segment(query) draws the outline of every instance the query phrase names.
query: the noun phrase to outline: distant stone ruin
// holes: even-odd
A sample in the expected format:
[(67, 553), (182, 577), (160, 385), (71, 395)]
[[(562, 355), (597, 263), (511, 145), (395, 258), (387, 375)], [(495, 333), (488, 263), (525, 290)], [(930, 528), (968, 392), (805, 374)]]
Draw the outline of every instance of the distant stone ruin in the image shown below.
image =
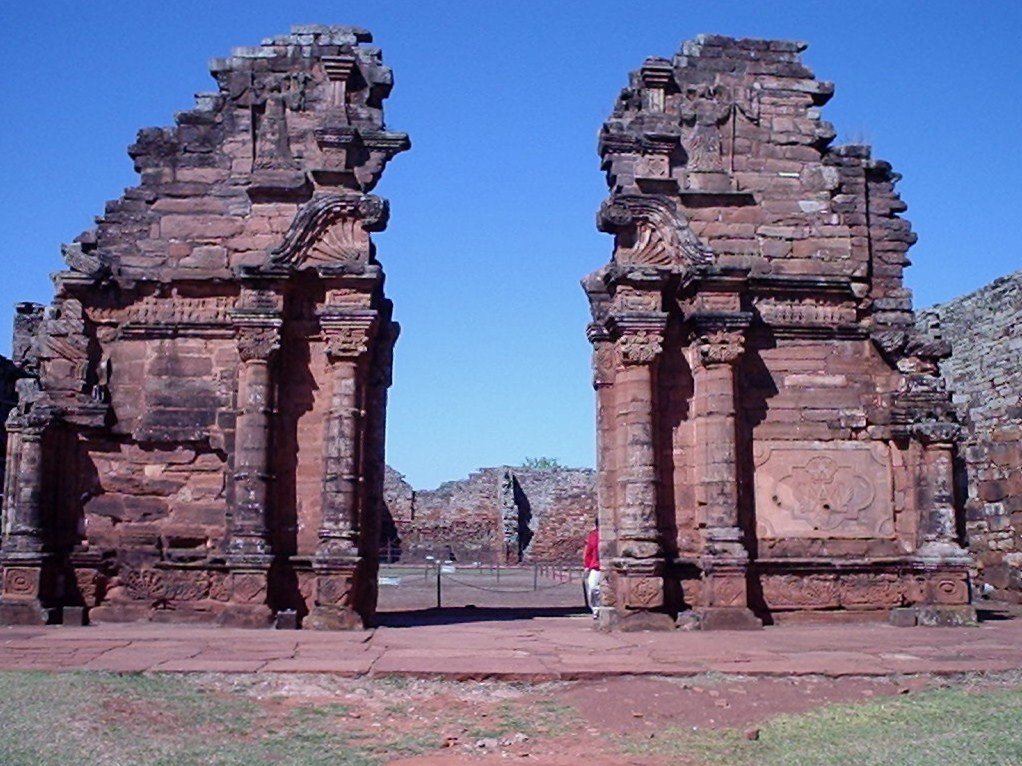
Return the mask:
[(585, 536), (592, 527), (596, 514), (595, 470), (558, 467), (546, 469), (504, 466), (479, 469), (464, 480), (447, 482), (432, 490), (414, 490), (399, 473), (388, 467), (384, 487), (385, 507), (380, 553), (386, 561), (407, 563), (422, 562), (429, 556), (441, 560), (452, 555), (461, 563), (506, 564), (535, 563), (581, 565)]
[(669, 627), (680, 612), (708, 627), (756, 627), (762, 621), (844, 612), (894, 614), (899, 623), (956, 623), (973, 619), (968, 578), (971, 559), (959, 543), (953, 489), (957, 423), (937, 364), (951, 352), (947, 343), (916, 330), (909, 291), (901, 279), (914, 238), (894, 186), (899, 176), (862, 146), (830, 147), (836, 133), (819, 112), (834, 92), (799, 61), (800, 43), (704, 36), (685, 44), (673, 59), (650, 58), (632, 73), (600, 135), (599, 150), (611, 193), (598, 215), (598, 227), (615, 238), (611, 262), (583, 280), (593, 311), (588, 333), (594, 347), (594, 380), (598, 404), (598, 486), (605, 585), (601, 621), (608, 626)]
[(409, 147), (408, 136), (385, 129), (382, 108), (393, 78), (365, 29), (306, 26), (211, 63), (217, 90), (198, 95), (196, 108), (177, 114), (175, 127), (144, 129), (129, 151), (142, 181), (107, 206), (96, 227), (62, 249), (67, 268), (55, 276), (56, 294), (51, 306), (19, 305), (14, 341), (18, 402), (8, 421), (0, 619), (9, 624), (81, 619), (207, 621), (236, 625), (268, 625), (275, 613), (294, 611), (307, 627), (354, 627), (372, 620), (376, 599), (377, 541), (382, 502), (386, 397), (397, 330), (370, 234), (387, 226), (388, 203), (370, 193), (390, 158)]

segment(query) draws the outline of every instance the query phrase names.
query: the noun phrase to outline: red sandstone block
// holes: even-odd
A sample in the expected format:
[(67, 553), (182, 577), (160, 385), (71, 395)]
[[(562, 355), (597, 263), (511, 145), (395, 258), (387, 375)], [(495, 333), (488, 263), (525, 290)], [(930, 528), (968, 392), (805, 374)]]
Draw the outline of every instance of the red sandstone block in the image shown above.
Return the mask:
[(203, 215), (164, 215), (160, 221), (160, 232), (162, 237), (168, 239), (200, 240), (214, 240), (227, 238), (240, 234), (243, 229), (243, 224), (240, 220), (223, 216)]
[(215, 197), (205, 196), (174, 198), (165, 197), (156, 200), (151, 207), (152, 211), (168, 214), (182, 214), (186, 215), (203, 214), (223, 214), (227, 212), (227, 206), (224, 201)]

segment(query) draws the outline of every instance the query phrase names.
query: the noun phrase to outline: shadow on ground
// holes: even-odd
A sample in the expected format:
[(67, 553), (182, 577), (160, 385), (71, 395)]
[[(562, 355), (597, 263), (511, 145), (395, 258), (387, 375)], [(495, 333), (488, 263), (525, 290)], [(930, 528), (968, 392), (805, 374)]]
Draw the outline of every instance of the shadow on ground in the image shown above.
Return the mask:
[(510, 607), (492, 608), (467, 606), (469, 607), (447, 607), (385, 612), (377, 612), (377, 625), (383, 627), (413, 627), (435, 625), (445, 625), (478, 622), (497, 622), (552, 617), (584, 616), (591, 613), (584, 607)]

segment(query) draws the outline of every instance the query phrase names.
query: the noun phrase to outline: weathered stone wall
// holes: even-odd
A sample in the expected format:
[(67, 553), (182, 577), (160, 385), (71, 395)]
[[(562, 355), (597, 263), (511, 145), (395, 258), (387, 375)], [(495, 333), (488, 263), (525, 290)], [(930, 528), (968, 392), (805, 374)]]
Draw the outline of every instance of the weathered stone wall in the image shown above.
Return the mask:
[(443, 559), (452, 553), (460, 562), (503, 563), (533, 562), (577, 564), (581, 559), (585, 536), (591, 527), (596, 513), (595, 472), (590, 469), (559, 468), (544, 470), (502, 467), (479, 469), (464, 480), (447, 482), (432, 490), (413, 490), (400, 474), (388, 468), (384, 493), (394, 529), (382, 539), (384, 557), (391, 550), (391, 560), (420, 561), (428, 555)]
[(93, 619), (217, 620), (239, 624), (268, 624), (274, 612), (292, 610), (325, 628), (372, 619), (382, 486), (386, 395), (396, 331), (371, 235), (387, 226), (387, 201), (370, 194), (390, 158), (409, 147), (407, 135), (386, 130), (382, 108), (394, 80), (367, 30), (309, 25), (211, 61), (215, 90), (197, 95), (195, 108), (176, 114), (174, 126), (143, 129), (129, 151), (141, 180), (107, 205), (96, 226), (62, 248), (67, 269), (55, 275), (56, 292), (51, 306), (19, 305), (15, 325), (14, 360), (29, 377), (20, 383), (17, 409), (10, 419), (0, 619), (16, 622), (49, 619), (66, 607), (89, 610)]
[(1022, 360), (1022, 271), (1018, 271), (970, 294), (920, 312), (919, 325), (952, 343), (952, 355), (941, 363), (941, 371), (965, 426), (960, 457), (959, 490), (966, 513), (966, 531), (970, 549), (976, 559), (978, 584), (992, 586), (995, 596), (1022, 602)]
[(817, 80), (799, 58), (804, 43), (703, 36), (684, 44), (673, 58), (648, 58), (630, 77), (600, 135), (599, 150), (610, 193), (598, 216), (598, 228), (614, 236), (612, 261), (583, 280), (593, 310), (588, 335), (594, 346), (594, 385), (597, 391), (599, 490), (607, 624), (635, 618), (640, 625), (667, 624), (662, 617), (686, 606), (696, 606), (709, 623), (754, 626), (751, 611), (771, 619), (847, 610), (882, 613), (899, 606), (933, 607), (951, 619), (968, 618), (967, 556), (956, 539), (951, 489), (955, 423), (937, 367), (947, 345), (915, 331), (910, 292), (901, 279), (914, 236), (895, 186), (899, 176), (865, 146), (831, 147), (835, 132), (820, 111), (835, 92), (832, 83)]

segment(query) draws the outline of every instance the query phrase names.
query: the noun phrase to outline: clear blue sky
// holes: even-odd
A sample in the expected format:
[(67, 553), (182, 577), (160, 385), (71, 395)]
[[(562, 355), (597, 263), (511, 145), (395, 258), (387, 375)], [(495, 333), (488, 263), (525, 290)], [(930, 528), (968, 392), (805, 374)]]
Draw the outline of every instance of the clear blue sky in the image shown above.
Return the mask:
[(950, 299), (1022, 266), (1018, 237), (1022, 109), (1022, 2), (671, 2), (661, 1), (312, 2), (278, 1), (62, 2), (4, 0), (0, 6), (7, 76), (0, 146), (3, 194), (0, 246), (7, 267), (0, 294), (4, 313), (19, 300), (49, 301), (49, 273), (60, 269), (59, 243), (72, 239), (136, 178), (125, 150), (140, 127), (171, 124), (173, 112), (191, 107), (193, 92), (212, 89), (206, 61), (303, 23), (354, 24), (371, 29), (397, 79), (386, 109), (389, 126), (410, 133), (414, 148), (393, 160), (378, 190), (393, 204), (390, 228), (376, 239), (402, 330), (389, 411), (388, 460), (420, 489), (463, 476), (476, 466), (519, 463), (525, 456), (552, 456), (571, 466), (594, 464), (593, 400), (584, 328), (588, 310), (577, 280), (609, 258), (610, 238), (596, 232), (593, 218), (606, 189), (595, 151), (597, 133), (628, 73), (650, 55), (671, 56), (683, 41), (701, 32), (803, 39), (811, 44), (804, 57), (819, 78), (836, 81), (838, 93), (824, 111), (843, 140), (867, 141), (905, 177), (900, 188), (919, 238), (907, 276), (919, 306)]

